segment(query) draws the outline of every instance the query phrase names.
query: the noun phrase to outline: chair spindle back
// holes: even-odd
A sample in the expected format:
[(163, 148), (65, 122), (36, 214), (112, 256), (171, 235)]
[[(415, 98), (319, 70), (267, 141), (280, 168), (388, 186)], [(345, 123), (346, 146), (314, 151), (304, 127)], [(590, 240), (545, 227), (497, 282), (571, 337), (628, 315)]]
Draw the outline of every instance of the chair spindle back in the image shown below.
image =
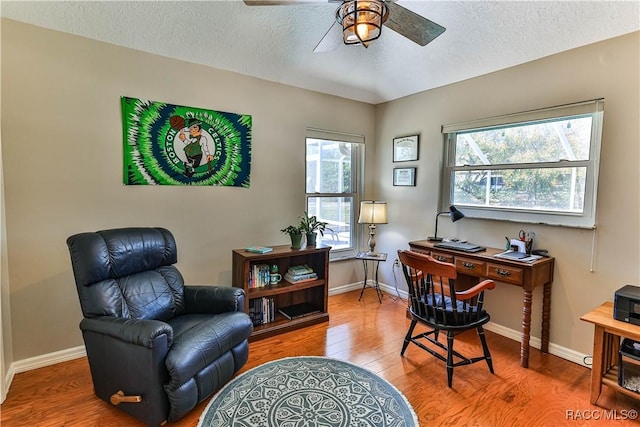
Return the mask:
[(411, 251), (400, 250), (398, 254), (403, 267), (403, 271), (408, 287), (412, 313), (417, 316), (445, 326), (453, 326), (473, 322), (478, 319), (482, 310), (484, 292), (468, 297), (462, 292), (456, 292), (455, 281), (457, 274), (455, 265), (435, 260), (430, 256)]

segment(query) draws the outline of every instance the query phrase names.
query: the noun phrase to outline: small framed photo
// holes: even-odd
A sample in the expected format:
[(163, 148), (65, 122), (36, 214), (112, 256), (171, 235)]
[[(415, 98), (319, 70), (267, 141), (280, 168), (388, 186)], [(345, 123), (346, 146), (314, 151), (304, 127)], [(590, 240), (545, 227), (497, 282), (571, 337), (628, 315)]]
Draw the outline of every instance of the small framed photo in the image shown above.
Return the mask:
[(399, 137), (393, 139), (393, 162), (397, 162), (414, 161), (418, 160), (419, 135), (412, 135), (410, 136)]
[(416, 167), (408, 167), (404, 168), (393, 168), (393, 186), (415, 186), (416, 172)]

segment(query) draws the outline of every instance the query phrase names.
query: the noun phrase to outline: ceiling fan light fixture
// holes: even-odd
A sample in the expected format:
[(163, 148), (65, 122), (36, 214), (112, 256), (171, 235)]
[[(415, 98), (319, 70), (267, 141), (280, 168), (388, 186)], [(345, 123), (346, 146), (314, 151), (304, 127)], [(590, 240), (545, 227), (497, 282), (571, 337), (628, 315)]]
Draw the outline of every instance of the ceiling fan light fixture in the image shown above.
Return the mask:
[(383, 23), (387, 20), (389, 13), (388, 9), (384, 2), (379, 0), (353, 0), (343, 3), (336, 11), (336, 20), (342, 27), (344, 44), (361, 44), (366, 47), (372, 41), (380, 37)]

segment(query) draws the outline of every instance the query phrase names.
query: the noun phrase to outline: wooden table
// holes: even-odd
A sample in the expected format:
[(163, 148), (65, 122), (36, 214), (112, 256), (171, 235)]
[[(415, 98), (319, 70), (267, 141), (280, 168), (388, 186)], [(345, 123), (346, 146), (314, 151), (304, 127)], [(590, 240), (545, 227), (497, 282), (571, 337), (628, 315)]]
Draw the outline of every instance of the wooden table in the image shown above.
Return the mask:
[(429, 254), (438, 260), (455, 264), (458, 274), (457, 283), (461, 281), (463, 286), (471, 286), (483, 278), (493, 279), (497, 282), (523, 287), (521, 354), (520, 363), (522, 367), (529, 368), (529, 359), (532, 297), (533, 289), (543, 285), (541, 351), (548, 354), (550, 321), (550, 300), (554, 269), (554, 257), (542, 258), (531, 263), (522, 262), (494, 257), (494, 255), (504, 251), (504, 249), (488, 248), (484, 252), (469, 253), (455, 250), (433, 247), (437, 243), (426, 240), (417, 241), (409, 242), (410, 249), (419, 252)]
[(598, 307), (582, 316), (581, 320), (595, 324), (594, 334), (593, 357), (591, 380), (590, 402), (595, 405), (601, 393), (603, 383), (616, 390), (640, 400), (640, 394), (622, 387), (618, 383), (618, 354), (621, 338), (629, 338), (635, 341), (640, 341), (640, 326), (613, 319), (613, 302), (605, 302)]

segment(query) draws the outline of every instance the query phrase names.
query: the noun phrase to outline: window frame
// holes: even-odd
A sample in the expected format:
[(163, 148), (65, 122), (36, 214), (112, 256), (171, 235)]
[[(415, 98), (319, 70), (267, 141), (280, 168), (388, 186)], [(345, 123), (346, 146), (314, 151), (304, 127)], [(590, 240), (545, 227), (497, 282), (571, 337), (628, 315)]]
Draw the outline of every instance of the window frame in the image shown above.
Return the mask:
[[(329, 260), (334, 261), (354, 258), (358, 252), (362, 239), (360, 225), (357, 221), (359, 216), (360, 202), (362, 198), (364, 183), (364, 154), (365, 150), (364, 139), (364, 135), (352, 134), (334, 131), (311, 128), (307, 128), (304, 147), (305, 147), (305, 188), (304, 209), (307, 210), (310, 198), (329, 198), (333, 197), (352, 198), (353, 205), (351, 211), (350, 225), (351, 235), (351, 246), (347, 248), (331, 248), (329, 255)], [(309, 139), (336, 142), (351, 143), (355, 148), (355, 152), (352, 151), (351, 168), (351, 193), (325, 193), (319, 192), (307, 193), (307, 188), (306, 181), (308, 172), (307, 143)]]
[[(577, 103), (494, 117), (468, 122), (442, 126), (444, 148), (439, 211), (447, 210), (450, 205), (454, 204), (462, 210), (468, 218), (476, 218), (592, 229), (596, 227), (596, 206), (599, 168), (604, 112), (604, 99), (597, 99)], [(455, 165), (457, 134), (501, 127), (515, 126), (527, 123), (558, 119), (563, 117), (592, 116), (590, 147), (588, 160), (564, 160), (541, 163), (519, 163), (488, 165), (460, 166)], [(454, 175), (456, 171), (491, 170), (498, 171), (508, 169), (530, 169), (566, 168), (569, 167), (586, 167), (583, 213), (578, 213), (531, 209), (468, 205), (454, 202)]]

